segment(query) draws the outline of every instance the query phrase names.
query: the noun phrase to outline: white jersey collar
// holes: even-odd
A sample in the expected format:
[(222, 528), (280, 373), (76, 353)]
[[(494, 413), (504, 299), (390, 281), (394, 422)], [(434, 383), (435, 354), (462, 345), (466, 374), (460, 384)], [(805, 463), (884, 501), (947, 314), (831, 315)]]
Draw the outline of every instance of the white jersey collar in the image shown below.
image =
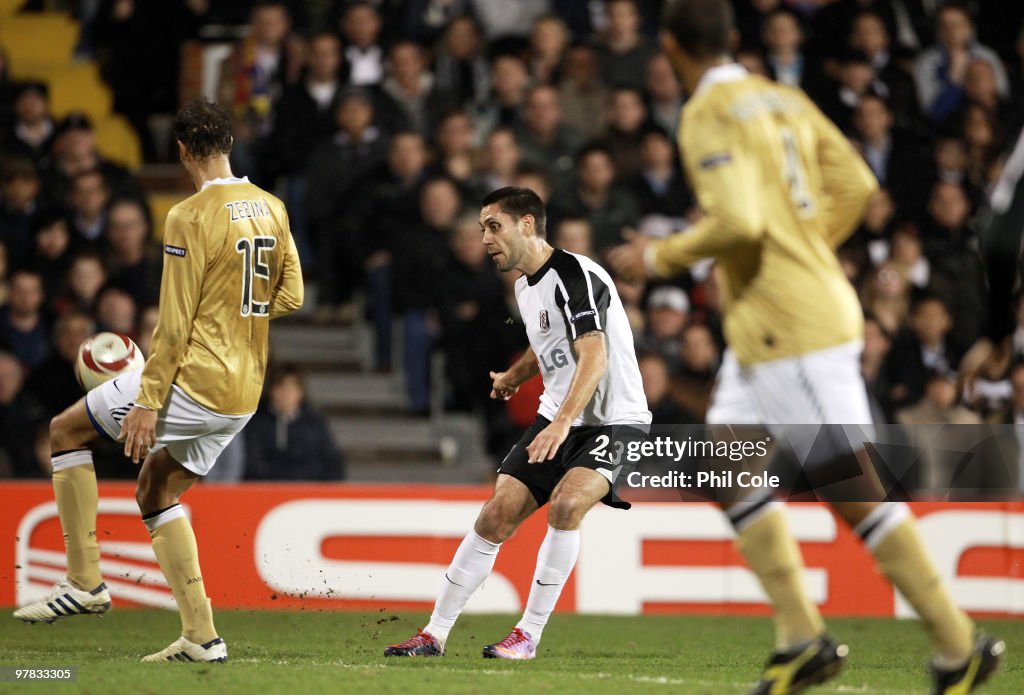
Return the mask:
[(204, 182), (200, 190), (205, 190), (208, 186), (215, 185), (223, 185), (241, 183), (250, 183), (247, 176), (240, 177), (242, 178), (234, 177), (216, 178)]
[(747, 70), (741, 65), (734, 62), (713, 67), (706, 71), (699, 81), (696, 89), (694, 93), (697, 94), (706, 89), (717, 84), (735, 81), (745, 78), (748, 74)]

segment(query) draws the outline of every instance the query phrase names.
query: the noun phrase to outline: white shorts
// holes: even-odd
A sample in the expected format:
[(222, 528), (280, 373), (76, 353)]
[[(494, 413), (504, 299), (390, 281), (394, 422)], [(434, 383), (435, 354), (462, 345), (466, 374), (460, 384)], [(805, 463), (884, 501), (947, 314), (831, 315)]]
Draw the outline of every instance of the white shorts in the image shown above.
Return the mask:
[[(201, 476), (208, 474), (220, 454), (253, 415), (229, 416), (213, 412), (197, 403), (176, 385), (172, 385), (164, 405), (158, 414), (156, 429), (157, 444), (149, 451), (154, 452), (166, 447), (173, 459), (187, 469)], [(142, 369), (120, 375), (89, 391), (86, 396), (86, 408), (92, 424), (101, 435), (113, 440), (119, 436), (122, 421), (133, 406), (139, 391)]]
[(731, 350), (725, 351), (706, 419), (707, 424), (764, 425), (774, 434), (787, 437), (801, 458), (812, 444), (817, 431), (815, 427), (791, 427), (797, 426), (843, 425), (849, 442), (863, 442), (873, 436), (872, 420), (865, 386), (860, 370), (861, 342), (855, 341), (818, 351), (744, 367), (739, 364)]

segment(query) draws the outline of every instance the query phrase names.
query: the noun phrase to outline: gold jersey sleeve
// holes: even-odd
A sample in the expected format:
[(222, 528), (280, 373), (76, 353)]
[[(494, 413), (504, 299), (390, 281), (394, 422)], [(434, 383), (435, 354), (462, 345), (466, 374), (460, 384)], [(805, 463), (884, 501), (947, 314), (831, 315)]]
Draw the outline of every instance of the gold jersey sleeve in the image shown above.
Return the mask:
[(164, 259), (158, 319), (136, 404), (159, 411), (173, 384), (201, 405), (219, 414), (238, 415), (254, 412), (261, 396), (267, 361), (269, 320), (295, 310), (302, 306), (304, 289), (299, 261), (283, 202), (248, 182), (214, 183), (170, 209), (164, 231)]
[(650, 262), (656, 274), (668, 278), (701, 259), (714, 257), (723, 300), (725, 336), (741, 364), (747, 365), (803, 354), (862, 338), (862, 312), (854, 290), (844, 274), (833, 250), (854, 230), (878, 184), (866, 164), (838, 130), (803, 93), (756, 76), (749, 76), (700, 89), (684, 108), (678, 139), (686, 171), (704, 216), (692, 228), (652, 244)]

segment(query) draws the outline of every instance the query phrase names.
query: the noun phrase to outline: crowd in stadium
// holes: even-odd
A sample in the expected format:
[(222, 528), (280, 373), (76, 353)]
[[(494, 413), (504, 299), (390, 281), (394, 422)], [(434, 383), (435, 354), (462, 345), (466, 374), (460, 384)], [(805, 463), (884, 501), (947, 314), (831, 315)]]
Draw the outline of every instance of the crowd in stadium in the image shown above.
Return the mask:
[[(447, 408), (485, 413), (493, 451), (501, 450), (535, 414), (489, 398), (489, 371), (505, 367), (527, 343), (512, 291), (514, 276), (497, 272), (479, 240), (478, 202), (489, 190), (513, 184), (531, 187), (548, 203), (548, 236), (554, 245), (596, 259), (632, 234), (680, 234), (699, 215), (679, 165), (675, 136), (685, 95), (655, 36), (659, 0), (545, 0), (273, 1), (252, 3), (247, 18), (238, 14), (243, 3), (184, 0), (172, 4), (113, 0), (83, 18), (82, 55), (100, 60), (119, 109), (137, 129), (147, 160), (175, 154), (151, 117), (177, 108), (180, 44), (211, 24), (247, 22), (248, 30), (221, 65), (216, 98), (235, 115), (234, 172), (278, 193), (286, 203), (308, 280), (316, 289), (315, 320), (328, 324), (367, 320), (373, 328), (377, 369), (391, 369), (396, 324), (411, 411), (426, 412), (431, 388), (430, 352), (445, 354)], [(1024, 113), (1024, 8), (1017, 3), (914, 0), (736, 0), (741, 32), (736, 58), (750, 71), (805, 90), (850, 139), (883, 185), (854, 236), (839, 251), (840, 262), (860, 292), (867, 321), (863, 368), (878, 421), (913, 423), (1010, 422), (1024, 418), (1024, 363), (1012, 361), (965, 393), (957, 383), (958, 361), (982, 330), (984, 298), (972, 223)], [(47, 419), (81, 396), (71, 365), (80, 340), (100, 329), (130, 334), (146, 351), (159, 293), (161, 250), (152, 237), (145, 192), (132, 173), (100, 156), (88, 117), (52, 118), (45, 83), (13, 83), (0, 53), (0, 153), (3, 157), (0, 220), (0, 475), (42, 476)], [(617, 287), (634, 327), (644, 385), (656, 423), (698, 423), (703, 416), (722, 351), (719, 298), (711, 268), (706, 263), (673, 284)], [(1016, 354), (1024, 356), (1024, 327), (1014, 336)], [(274, 477), (254, 463), (246, 477)]]

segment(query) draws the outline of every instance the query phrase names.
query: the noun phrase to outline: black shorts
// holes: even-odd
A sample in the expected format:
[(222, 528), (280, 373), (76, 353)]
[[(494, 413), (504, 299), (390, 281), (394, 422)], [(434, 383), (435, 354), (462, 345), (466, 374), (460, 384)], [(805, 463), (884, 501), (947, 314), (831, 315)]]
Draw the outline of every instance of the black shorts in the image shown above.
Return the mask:
[(627, 461), (624, 451), (629, 441), (645, 439), (647, 435), (642, 426), (616, 425), (572, 427), (566, 439), (550, 461), (532, 464), (528, 462), (527, 447), (540, 432), (551, 423), (548, 419), (538, 415), (535, 421), (506, 456), (498, 470), (498, 474), (505, 474), (517, 479), (528, 487), (539, 507), (547, 503), (554, 489), (565, 474), (572, 468), (581, 467), (596, 471), (609, 480), (609, 491), (601, 501), (608, 506), (621, 509), (629, 509), (631, 505), (617, 496), (614, 481), (625, 478), (632, 466)]

